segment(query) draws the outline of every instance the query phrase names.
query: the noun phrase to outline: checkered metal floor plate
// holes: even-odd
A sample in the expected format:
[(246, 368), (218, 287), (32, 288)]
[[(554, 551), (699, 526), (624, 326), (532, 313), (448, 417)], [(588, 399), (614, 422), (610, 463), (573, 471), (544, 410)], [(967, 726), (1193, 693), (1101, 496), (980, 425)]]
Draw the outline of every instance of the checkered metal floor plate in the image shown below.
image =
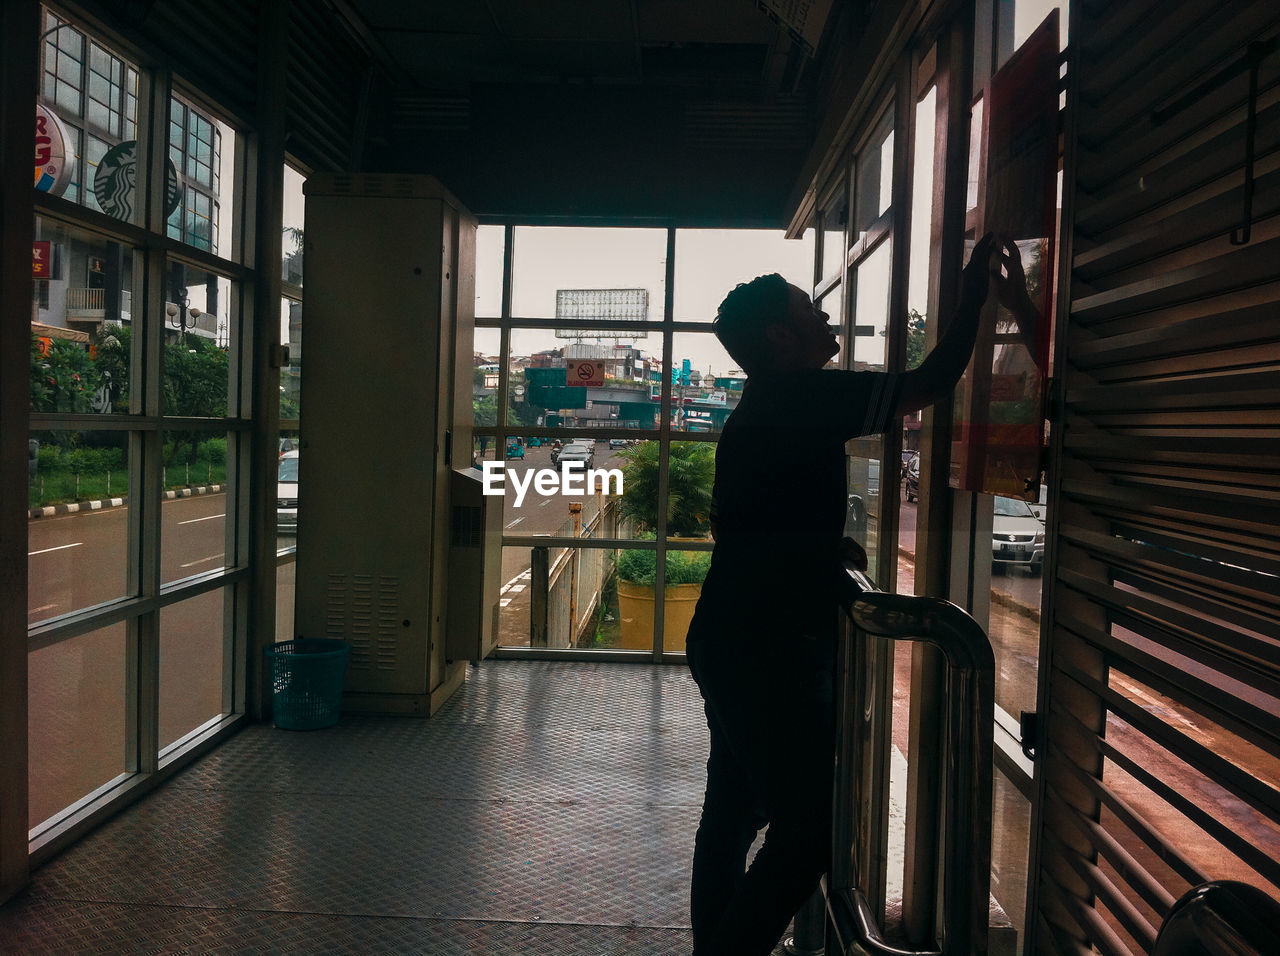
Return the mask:
[(704, 780), (707, 739), (699, 694), (685, 668), (640, 665), (507, 661), (470, 668), (464, 688), (432, 719), (351, 717), (326, 730), (302, 733), (252, 726), (37, 871), (27, 892), (0, 910), (0, 953), (87, 952), (534, 954), (676, 954), (690, 949), (687, 901), (690, 859)]

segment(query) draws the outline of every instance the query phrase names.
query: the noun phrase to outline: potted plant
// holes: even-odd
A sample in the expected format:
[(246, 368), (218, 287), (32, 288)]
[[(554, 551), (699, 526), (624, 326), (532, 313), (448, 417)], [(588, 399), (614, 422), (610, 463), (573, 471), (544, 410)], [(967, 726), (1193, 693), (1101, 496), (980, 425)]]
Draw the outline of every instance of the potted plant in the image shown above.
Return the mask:
[[(668, 538), (705, 541), (710, 529), (710, 510), (714, 473), (714, 446), (708, 443), (675, 442), (670, 445), (666, 515)], [(617, 562), (620, 629), (620, 646), (635, 649), (652, 648), (657, 552), (648, 550), (629, 550), (621, 552)], [(674, 551), (667, 553), (665, 566), (664, 611), (664, 650), (683, 650), (688, 627), (710, 563), (709, 552)], [(624, 494), (621, 508), (623, 517), (631, 519), (643, 536), (656, 536), (658, 516), (658, 441), (646, 441), (624, 452)]]

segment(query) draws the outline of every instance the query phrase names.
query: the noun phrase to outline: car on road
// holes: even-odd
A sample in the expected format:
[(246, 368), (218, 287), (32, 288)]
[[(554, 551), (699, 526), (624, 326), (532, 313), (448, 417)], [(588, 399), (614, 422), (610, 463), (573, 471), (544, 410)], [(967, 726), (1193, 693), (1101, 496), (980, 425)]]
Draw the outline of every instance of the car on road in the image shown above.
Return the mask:
[(611, 438), (609, 441), (609, 449), (619, 449), (627, 447), (628, 443), (626, 439), (618, 438)]
[(996, 495), (994, 502), (992, 541), (993, 572), (1002, 571), (1007, 568), (1022, 567), (1037, 575), (1041, 573), (1044, 559), (1044, 528), (1026, 501)]
[(506, 457), (509, 459), (523, 459), (525, 456), (525, 449), (523, 444), (517, 440), (508, 440), (506, 447)]
[(594, 443), (580, 442), (574, 442), (564, 446), (560, 451), (555, 463), (561, 465), (567, 462), (582, 462), (587, 469), (593, 467), (595, 450)]
[(283, 452), (278, 467), (277, 512), (277, 533), (296, 534), (297, 528), (298, 500), (298, 480), (299, 452), (294, 450)]
[(914, 453), (905, 465), (903, 475), (903, 490), (906, 501), (915, 502), (919, 496), (919, 468), (920, 462), (918, 453)]

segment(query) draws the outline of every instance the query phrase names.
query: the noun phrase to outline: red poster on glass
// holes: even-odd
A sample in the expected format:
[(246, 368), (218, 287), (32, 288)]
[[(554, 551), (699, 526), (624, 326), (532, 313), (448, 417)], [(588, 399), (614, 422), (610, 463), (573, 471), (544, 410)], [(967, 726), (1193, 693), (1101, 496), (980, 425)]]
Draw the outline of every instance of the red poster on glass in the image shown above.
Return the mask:
[(985, 174), (974, 235), (992, 232), (1017, 244), (1032, 308), (1010, 313), (992, 296), (985, 309), (972, 363), (958, 387), (954, 406), (951, 487), (1033, 501), (1037, 497), (1044, 441), (1043, 400), (1050, 341), (1057, 220), (1059, 27), (1056, 8), (991, 79), (983, 98), (983, 150)]
[(51, 241), (33, 241), (32, 279), (45, 280), (51, 278)]

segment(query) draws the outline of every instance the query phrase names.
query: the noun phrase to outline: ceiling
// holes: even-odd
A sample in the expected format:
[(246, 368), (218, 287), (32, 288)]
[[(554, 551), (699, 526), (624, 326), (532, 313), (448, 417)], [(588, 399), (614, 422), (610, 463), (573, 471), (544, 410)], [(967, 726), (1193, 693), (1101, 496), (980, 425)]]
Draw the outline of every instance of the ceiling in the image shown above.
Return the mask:
[(420, 90), (457, 90), (473, 83), (584, 83), (699, 86), (760, 93), (777, 92), (796, 44), (753, 0), (427, 0), (411, 4), (398, 0), (343, 0), (404, 79)]
[[(393, 154), (400, 170), (433, 172), (481, 216), (659, 218), (712, 222), (787, 222), (786, 202), (813, 139), (815, 58), (801, 39), (750, 0), (423, 0), (331, 0), (376, 55), (388, 75), (389, 142), (379, 155)], [(806, 35), (817, 40), (822, 23), (814, 22)]]

